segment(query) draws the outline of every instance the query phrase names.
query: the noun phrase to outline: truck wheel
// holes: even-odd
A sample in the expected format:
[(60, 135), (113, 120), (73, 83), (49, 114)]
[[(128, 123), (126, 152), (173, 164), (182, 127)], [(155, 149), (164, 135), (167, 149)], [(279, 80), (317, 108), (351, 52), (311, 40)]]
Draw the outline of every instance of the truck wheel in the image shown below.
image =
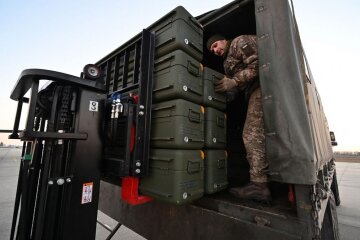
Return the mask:
[(335, 199), (336, 206), (339, 206), (341, 202), (338, 186), (337, 176), (336, 173), (336, 169), (334, 172), (333, 179), (331, 187), (331, 189), (334, 195)]
[(336, 204), (334, 195), (331, 192), (326, 209), (326, 211), (324, 216), (323, 223), (321, 231), (321, 239), (328, 240), (338, 240), (340, 239), (339, 234), (338, 221), (336, 209)]

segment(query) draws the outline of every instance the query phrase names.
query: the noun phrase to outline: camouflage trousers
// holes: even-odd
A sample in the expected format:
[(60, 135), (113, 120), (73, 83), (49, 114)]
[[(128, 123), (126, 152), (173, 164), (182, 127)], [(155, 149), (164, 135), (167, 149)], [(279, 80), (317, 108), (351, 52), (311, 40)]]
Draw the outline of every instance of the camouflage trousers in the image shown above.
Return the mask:
[(268, 162), (265, 155), (265, 138), (264, 123), (260, 88), (257, 88), (251, 95), (249, 101), (246, 119), (243, 132), (243, 139), (247, 154), (247, 159), (249, 163), (250, 167), (250, 181), (255, 182), (268, 182), (267, 172), (268, 174)]

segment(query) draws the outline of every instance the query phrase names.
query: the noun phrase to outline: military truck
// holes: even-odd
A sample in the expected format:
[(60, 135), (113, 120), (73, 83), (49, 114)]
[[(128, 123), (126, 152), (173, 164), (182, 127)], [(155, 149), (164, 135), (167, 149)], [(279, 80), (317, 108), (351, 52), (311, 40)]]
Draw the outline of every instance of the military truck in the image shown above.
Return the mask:
[[(18, 102), (18, 110), (11, 138), (19, 138), (24, 141), (12, 230), (12, 238), (16, 235), (18, 239), (94, 239), (97, 208), (119, 222), (118, 228), (122, 224), (149, 239), (339, 239), (336, 205), (340, 204), (332, 146), (335, 142), (334, 135), (330, 133), (317, 89), (301, 43), (292, 3), (285, 0), (236, 0), (218, 9), (193, 17), (182, 7), (178, 7), (94, 64), (86, 65), (80, 77), (47, 70), (31, 69), (23, 71), (10, 97)], [(204, 43), (215, 33), (221, 34), (229, 40), (243, 34), (257, 35), (259, 56), (259, 77), (262, 96), (266, 137), (266, 156), (269, 161), (270, 187), (273, 199), (270, 205), (234, 198), (225, 190), (229, 187), (244, 185), (249, 181), (249, 169), (242, 137), (242, 132), (247, 109), (247, 94), (241, 93), (230, 103), (226, 104), (226, 96), (213, 91), (214, 85), (223, 75), (222, 60), (208, 52)], [(30, 106), (25, 130), (18, 132), (22, 104), (28, 102)], [(49, 84), (39, 90), (39, 80), (52, 80)], [(31, 88), (30, 100), (23, 95)]]

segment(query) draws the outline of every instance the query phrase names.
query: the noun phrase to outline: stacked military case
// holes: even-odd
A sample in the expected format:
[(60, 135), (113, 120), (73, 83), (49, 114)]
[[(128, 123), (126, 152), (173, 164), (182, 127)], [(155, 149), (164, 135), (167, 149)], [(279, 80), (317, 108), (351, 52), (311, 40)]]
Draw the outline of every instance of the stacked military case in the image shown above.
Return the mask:
[[(151, 147), (149, 169), (149, 176), (141, 179), (139, 188), (141, 193), (161, 200), (179, 204), (186, 203), (201, 197), (204, 192), (211, 193), (224, 189), (227, 185), (226, 174), (226, 117), (223, 111), (226, 109), (226, 97), (214, 91), (214, 85), (223, 75), (208, 68), (203, 69), (200, 63), (203, 55), (203, 28), (183, 7), (178, 7), (146, 29), (155, 32), (155, 50), (151, 136)], [(138, 35), (107, 56), (99, 62), (107, 89), (110, 94), (120, 91), (136, 89), (140, 73), (139, 53), (140, 49), (139, 40), (142, 35)], [(204, 167), (206, 178), (204, 182)], [(200, 105), (205, 105), (206, 109)], [(204, 156), (206, 157), (204, 166)]]
[(154, 197), (156, 199), (178, 204), (190, 202), (201, 197), (204, 193), (204, 154), (201, 150), (204, 146), (204, 109), (201, 105), (203, 92), (201, 61), (203, 45), (203, 33), (202, 26), (182, 7), (178, 7), (148, 28), (155, 32), (155, 55), (151, 136), (151, 149), (149, 158), (149, 176), (141, 178), (139, 189), (142, 194)]
[(204, 92), (203, 97), (203, 103), (205, 107), (205, 148), (204, 146), (205, 154), (205, 193), (210, 194), (223, 190), (228, 186), (227, 173), (227, 162), (226, 141), (226, 133), (227, 129), (226, 124), (226, 115), (224, 111), (226, 110), (226, 95), (224, 94), (215, 92), (215, 87), (218, 81), (223, 78), (223, 74), (215, 71), (205, 66), (203, 73)]

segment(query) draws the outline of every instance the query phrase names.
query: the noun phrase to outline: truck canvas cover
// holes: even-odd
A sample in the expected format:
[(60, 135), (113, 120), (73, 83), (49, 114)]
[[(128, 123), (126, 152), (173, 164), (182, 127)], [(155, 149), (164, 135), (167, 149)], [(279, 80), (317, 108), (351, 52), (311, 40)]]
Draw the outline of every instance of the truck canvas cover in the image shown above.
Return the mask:
[[(259, 52), (259, 65), (260, 79), (263, 97), (263, 103), (266, 132), (266, 146), (267, 156), (270, 161), (270, 173), (272, 180), (300, 184), (316, 184), (315, 167), (319, 168), (322, 162), (326, 162), (332, 158), (332, 153), (329, 132), (325, 124), (323, 112), (312, 76), (304, 71), (307, 66), (294, 16), (288, 2), (283, 0), (267, 1), (255, 1), (256, 21)], [(315, 125), (323, 132), (315, 131)]]

